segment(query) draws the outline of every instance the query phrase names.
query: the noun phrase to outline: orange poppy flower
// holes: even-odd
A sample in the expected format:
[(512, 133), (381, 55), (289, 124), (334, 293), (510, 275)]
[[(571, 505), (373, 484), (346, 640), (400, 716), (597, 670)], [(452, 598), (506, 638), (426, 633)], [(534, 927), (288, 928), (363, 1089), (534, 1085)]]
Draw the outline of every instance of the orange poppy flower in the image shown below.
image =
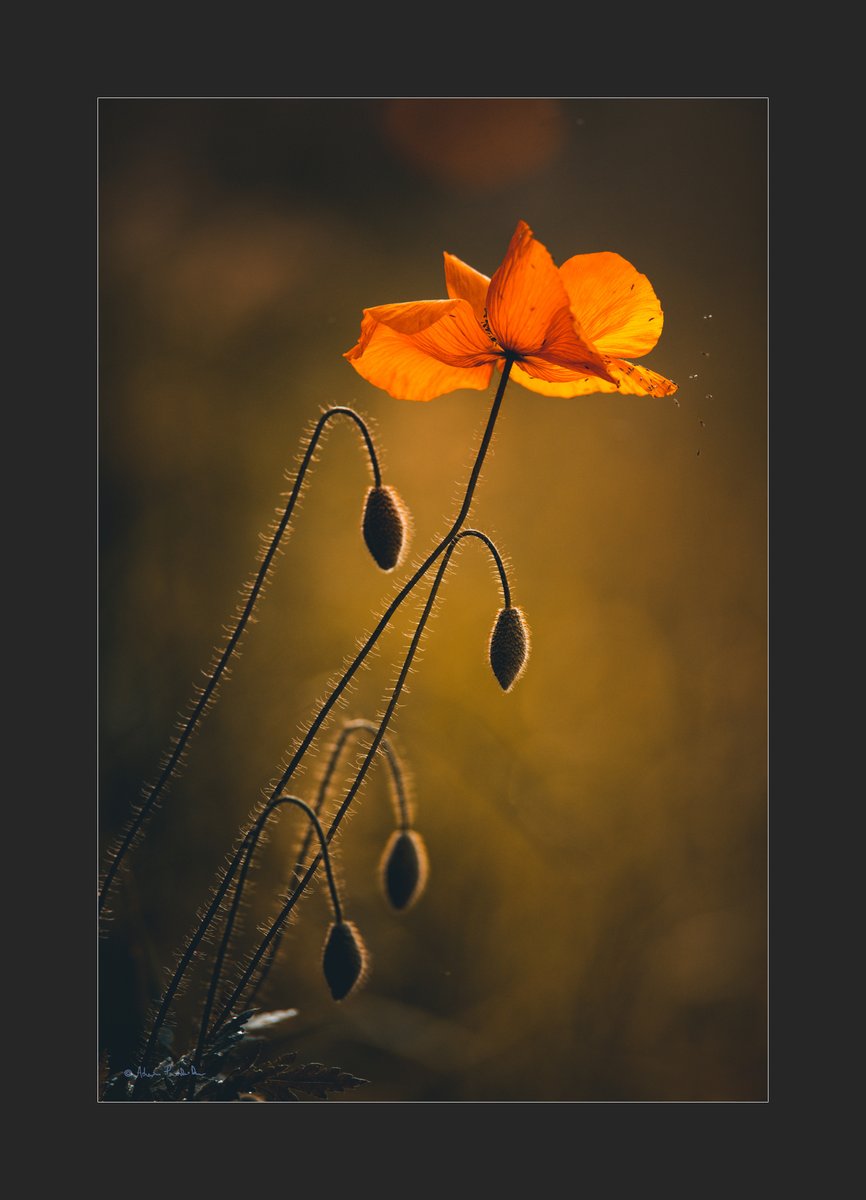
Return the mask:
[(425, 401), (459, 388), (487, 389), (495, 366), (501, 370), (507, 358), (513, 362), (510, 378), (538, 394), (567, 397), (599, 392), (660, 396), (674, 394), (677, 385), (657, 373), (635, 365), (625, 357), (642, 357), (654, 347), (662, 331), (663, 312), (649, 280), (617, 253), (605, 252), (576, 255), (557, 268), (546, 248), (535, 239), (529, 226), (520, 220), (499, 270), (490, 279), (447, 252), (444, 256), (448, 299), (391, 304), (364, 309), (359, 342), (344, 355), (362, 377), (396, 398)]

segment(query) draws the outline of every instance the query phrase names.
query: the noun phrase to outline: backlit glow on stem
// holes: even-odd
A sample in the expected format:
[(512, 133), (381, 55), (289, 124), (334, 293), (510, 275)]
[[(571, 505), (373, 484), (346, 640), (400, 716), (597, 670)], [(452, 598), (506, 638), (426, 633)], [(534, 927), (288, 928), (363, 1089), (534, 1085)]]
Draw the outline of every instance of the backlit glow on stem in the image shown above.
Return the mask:
[(381, 486), (381, 473), (373, 441), (364, 421), (352, 408), (332, 406), (321, 415), (310, 437), (285, 509), (269, 543), (242, 609), (222, 651), (210, 670), (206, 681), (165, 762), (156, 783), (147, 791), (134, 813), (114, 852), (103, 879), (99, 895), (98, 912), (102, 915), (111, 889), (121, 866), (162, 793), (176, 772), (185, 749), (193, 733), (203, 717), (254, 610), (277, 550), (289, 524), (315, 451), (326, 424), (336, 416), (346, 416), (358, 426), (366, 446), (375, 487)]
[[(465, 530), (450, 539), (439, 566), (411, 641), (410, 646), (393, 689), (384, 714), (376, 730), (371, 744), (351, 786), (329, 827), (325, 840), (330, 843), (361, 786), (384, 737), (396, 707), (450, 560), (460, 541), (465, 537), (478, 537), (492, 550), (493, 545), (489, 538), (475, 530)], [(271, 925), (247, 966), (232, 994), (215, 1021), (214, 1031), (218, 1030), (231, 1015), (259, 964), (268, 953), (298, 900), (313, 877), (322, 858), (321, 853), (312, 863), (285, 903), (280, 913)], [(497, 552), (495, 556), (505, 594), (510, 595), (501, 558)]]
[[(438, 572), (397, 688), (384, 720), (347, 799), (341, 808), (327, 835), (328, 842), (364, 778), (383, 736), (428, 616), (440, 584), (444, 568), (456, 546), (455, 535), (459, 533), (467, 517), (492, 438), (513, 362), (512, 358), (506, 358), (493, 402), (459, 510), (448, 532), (394, 598), (352, 662), (322, 705), (266, 802), (266, 810), (283, 791), (300, 764), (322, 725), (405, 599), (440, 556), (446, 556)], [(219, 884), (216, 893), (185, 950), (161, 1003), (146, 1045), (142, 1065), (146, 1070), (156, 1043), (156, 1038), (184, 976), (230, 884), (228, 871)], [(270, 930), (215, 1024), (214, 1030), (218, 1029), (241, 993), (294, 903), (316, 871), (321, 860), (321, 853), (311, 865), (276, 925)], [(229, 870), (233, 876), (243, 851), (243, 845), (236, 854)]]

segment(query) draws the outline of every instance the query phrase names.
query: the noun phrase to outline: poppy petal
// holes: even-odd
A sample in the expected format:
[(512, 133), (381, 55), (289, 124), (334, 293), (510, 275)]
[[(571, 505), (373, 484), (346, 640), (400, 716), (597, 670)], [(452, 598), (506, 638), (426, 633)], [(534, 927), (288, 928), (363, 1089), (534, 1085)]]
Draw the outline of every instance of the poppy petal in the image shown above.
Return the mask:
[[(564, 307), (556, 315), (549, 327), (543, 344), (537, 353), (523, 356), (521, 362), (528, 373), (545, 378), (572, 378), (575, 374), (598, 376), (613, 382), (606, 365), (607, 361), (589, 341), (581, 336), (581, 331), (570, 309)], [(548, 374), (550, 368), (562, 369)]]
[(628, 361), (619, 358), (608, 361), (608, 368), (611, 374), (619, 383), (617, 390), (622, 394), (629, 395), (650, 395), (654, 397), (662, 397), (672, 395), (679, 389), (677, 384), (656, 372)]
[(381, 388), (397, 399), (428, 401), (440, 395), (463, 388), (483, 390), (489, 385), (492, 372), (492, 360), (485, 365), (462, 367), (444, 362), (418, 346), (414, 337), (399, 331), (365, 314), (360, 341), (344, 355), (359, 374), (374, 386)]
[(616, 382), (588, 375), (565, 379), (560, 375), (556, 376), (550, 367), (546, 375), (531, 374), (525, 369), (526, 363), (512, 365), (510, 379), (531, 391), (547, 396), (569, 398), (597, 393), (614, 394), (647, 395), (662, 397), (676, 393), (677, 385), (657, 373), (622, 360), (616, 360), (608, 363), (609, 373), (615, 378)]
[(364, 309), (361, 332), (358, 346), (363, 349), (376, 324), (383, 324), (401, 333), (412, 334), (425, 330), (457, 306), (458, 300), (432, 300), (382, 305)]
[(469, 302), (479, 323), (484, 320), (487, 295), (490, 279), (455, 256), (444, 252), (446, 286), (449, 297), (456, 299), (463, 299)]
[(618, 357), (641, 357), (655, 346), (662, 332), (663, 316), (661, 305), (648, 278), (620, 255), (612, 252), (600, 252), (574, 256), (561, 265), (559, 272), (569, 297), (571, 308), (585, 335), (600, 351)]
[(461, 299), (448, 300), (424, 301), (380, 306), (364, 310), (360, 341), (347, 356), (353, 359), (358, 356), (357, 351), (363, 352), (375, 326), (380, 323), (398, 333), (411, 337), (420, 350), (449, 365), (462, 367), (482, 365), (501, 353), (479, 324), (468, 302)]
[(520, 220), (502, 263), (492, 278), (487, 294), (487, 316), (490, 327), (503, 349), (520, 354), (538, 352), (544, 344), (551, 326), (564, 308), (568, 310), (570, 302), (564, 283), (547, 249), (535, 239), (528, 225)]
[(409, 335), (417, 348), (448, 365), (463, 368), (489, 364), (502, 356), (501, 350), (481, 327), (469, 303), (464, 300), (444, 302), (455, 305), (438, 320), (424, 329)]

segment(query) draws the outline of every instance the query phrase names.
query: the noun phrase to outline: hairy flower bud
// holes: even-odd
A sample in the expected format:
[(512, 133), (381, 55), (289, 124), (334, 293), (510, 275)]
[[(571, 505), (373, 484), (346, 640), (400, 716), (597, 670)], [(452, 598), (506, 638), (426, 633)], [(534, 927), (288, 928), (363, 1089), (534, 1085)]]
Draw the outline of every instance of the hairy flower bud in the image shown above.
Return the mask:
[(354, 923), (349, 921), (339, 921), (332, 925), (324, 948), (323, 961), (324, 974), (332, 996), (336, 1000), (342, 1000), (357, 986), (362, 984), (367, 974), (369, 958), (365, 945)]
[(380, 877), (385, 896), (395, 909), (401, 910), (410, 908), (421, 895), (425, 887), (429, 871), (429, 863), (425, 845), (420, 835), (415, 830), (394, 830), (384, 850), (380, 864)]
[(409, 519), (406, 507), (395, 489), (387, 485), (369, 488), (365, 502), (362, 525), (365, 542), (376, 562), (383, 571), (390, 571), (398, 565), (408, 540)]
[(500, 610), (490, 638), (489, 653), (491, 667), (500, 685), (505, 692), (509, 692), (522, 673), (528, 660), (530, 644), (529, 630), (522, 611), (516, 607), (508, 607)]

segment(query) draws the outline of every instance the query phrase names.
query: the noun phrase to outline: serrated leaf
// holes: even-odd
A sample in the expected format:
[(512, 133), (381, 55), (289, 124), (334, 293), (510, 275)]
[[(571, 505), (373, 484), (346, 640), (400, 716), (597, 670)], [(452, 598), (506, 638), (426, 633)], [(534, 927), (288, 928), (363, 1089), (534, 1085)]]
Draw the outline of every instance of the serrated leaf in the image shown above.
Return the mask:
[(196, 1087), (196, 1100), (219, 1100), (224, 1098), (224, 1094), (226, 1090), (226, 1082), (223, 1076), (219, 1076), (205, 1081)]
[(252, 1067), (263, 1054), (263, 1044), (254, 1040), (249, 1040), (241, 1036), (238, 1041), (229, 1046), (221, 1056), (225, 1061), (226, 1066), (230, 1066), (232, 1070), (245, 1071)]
[(220, 1037), (233, 1033), (240, 1029), (248, 1020), (261, 1010), (253, 1008), (242, 1013), (225, 1024), (220, 1031)]
[(336, 1067), (326, 1067), (318, 1062), (300, 1065), (280, 1073), (280, 1079), (291, 1086), (326, 1099), (330, 1092), (342, 1092), (362, 1085), (370, 1081), (355, 1076)]
[(260, 1090), (270, 1099), (277, 1102), (299, 1102), (299, 1096), (286, 1084), (278, 1079), (273, 1078), (260, 1086)]

